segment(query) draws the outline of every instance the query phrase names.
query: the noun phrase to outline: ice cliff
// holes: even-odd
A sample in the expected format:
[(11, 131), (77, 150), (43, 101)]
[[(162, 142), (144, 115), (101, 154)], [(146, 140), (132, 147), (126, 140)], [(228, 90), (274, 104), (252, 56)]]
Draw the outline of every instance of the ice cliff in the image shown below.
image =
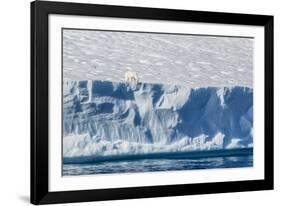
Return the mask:
[(158, 152), (174, 152), (217, 149), (239, 148), (252, 147), (253, 141), (252, 135), (253, 115), (253, 89), (245, 87), (221, 87), (189, 88), (184, 86), (143, 83), (133, 86), (128, 83), (123, 83), (104, 81), (64, 81), (63, 88), (63, 157), (96, 156), (123, 154), (142, 154)]

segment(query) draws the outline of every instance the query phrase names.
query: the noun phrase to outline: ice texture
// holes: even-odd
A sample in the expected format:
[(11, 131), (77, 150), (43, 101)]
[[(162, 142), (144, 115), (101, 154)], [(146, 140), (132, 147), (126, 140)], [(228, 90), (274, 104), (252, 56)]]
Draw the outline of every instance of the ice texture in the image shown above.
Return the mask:
[(65, 80), (63, 84), (63, 156), (68, 158), (75, 157), (133, 154), (144, 154), (160, 152), (176, 152), (218, 149), (246, 148), (253, 146), (253, 89), (239, 86), (231, 87), (201, 87), (195, 88), (179, 85), (140, 83), (134, 86), (129, 83), (93, 80), (77, 81)]

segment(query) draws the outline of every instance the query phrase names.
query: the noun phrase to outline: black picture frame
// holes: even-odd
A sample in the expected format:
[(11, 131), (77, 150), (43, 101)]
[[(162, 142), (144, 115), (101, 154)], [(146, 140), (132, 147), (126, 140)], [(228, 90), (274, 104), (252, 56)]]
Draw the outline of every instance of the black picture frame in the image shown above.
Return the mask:
[[(186, 195), (219, 193), (249, 191), (260, 190), (269, 190), (273, 189), (274, 182), (273, 173), (273, 102), (273, 16), (245, 14), (241, 14), (195, 11), (164, 9), (101, 5), (55, 2), (35, 1), (31, 3), (31, 169), (31, 199), (31, 203), (36, 204), (65, 203), (71, 202), (92, 201), (124, 199)], [(199, 22), (225, 24), (250, 25), (262, 26), (265, 28), (264, 51), (265, 62), (264, 66), (265, 74), (264, 78), (265, 84), (265, 118), (264, 123), (265, 127), (264, 166), (264, 172), (265, 176), (263, 180), (238, 181), (194, 184), (188, 184), (157, 186), (138, 187), (128, 188), (102, 189), (49, 192), (48, 187), (48, 137), (49, 133), (48, 128), (49, 115), (48, 106), (49, 99), (48, 92), (49, 88), (48, 69), (48, 14), (80, 15), (85, 16), (116, 17), (123, 18), (146, 19), (178, 21)]]

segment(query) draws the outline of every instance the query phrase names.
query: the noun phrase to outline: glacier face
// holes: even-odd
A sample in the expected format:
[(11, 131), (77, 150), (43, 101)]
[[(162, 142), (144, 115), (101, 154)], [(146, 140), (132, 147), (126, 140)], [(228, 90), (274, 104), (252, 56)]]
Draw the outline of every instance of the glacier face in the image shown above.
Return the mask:
[(253, 141), (252, 133), (253, 119), (253, 89), (245, 87), (219, 87), (189, 88), (185, 86), (144, 83), (139, 83), (135, 86), (128, 83), (88, 80), (90, 81), (64, 81), (63, 86), (63, 157), (98, 156), (124, 154), (141, 154), (159, 152), (174, 152), (217, 149), (239, 148), (252, 147)]

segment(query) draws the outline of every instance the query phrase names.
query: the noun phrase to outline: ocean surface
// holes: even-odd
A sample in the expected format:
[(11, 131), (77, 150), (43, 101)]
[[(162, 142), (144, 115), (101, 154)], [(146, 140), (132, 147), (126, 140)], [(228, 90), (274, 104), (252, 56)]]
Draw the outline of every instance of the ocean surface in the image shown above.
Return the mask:
[(100, 174), (125, 173), (151, 172), (185, 170), (213, 169), (224, 168), (234, 168), (253, 167), (253, 156), (252, 151), (245, 152), (247, 153), (227, 156), (218, 156), (208, 157), (206, 154), (205, 157), (201, 157), (193, 156), (195, 157), (186, 158), (183, 156), (175, 157), (171, 158), (166, 156), (162, 158), (159, 156), (156, 158), (124, 158), (100, 161), (96, 161), (80, 164), (63, 164), (63, 176), (91, 175)]

